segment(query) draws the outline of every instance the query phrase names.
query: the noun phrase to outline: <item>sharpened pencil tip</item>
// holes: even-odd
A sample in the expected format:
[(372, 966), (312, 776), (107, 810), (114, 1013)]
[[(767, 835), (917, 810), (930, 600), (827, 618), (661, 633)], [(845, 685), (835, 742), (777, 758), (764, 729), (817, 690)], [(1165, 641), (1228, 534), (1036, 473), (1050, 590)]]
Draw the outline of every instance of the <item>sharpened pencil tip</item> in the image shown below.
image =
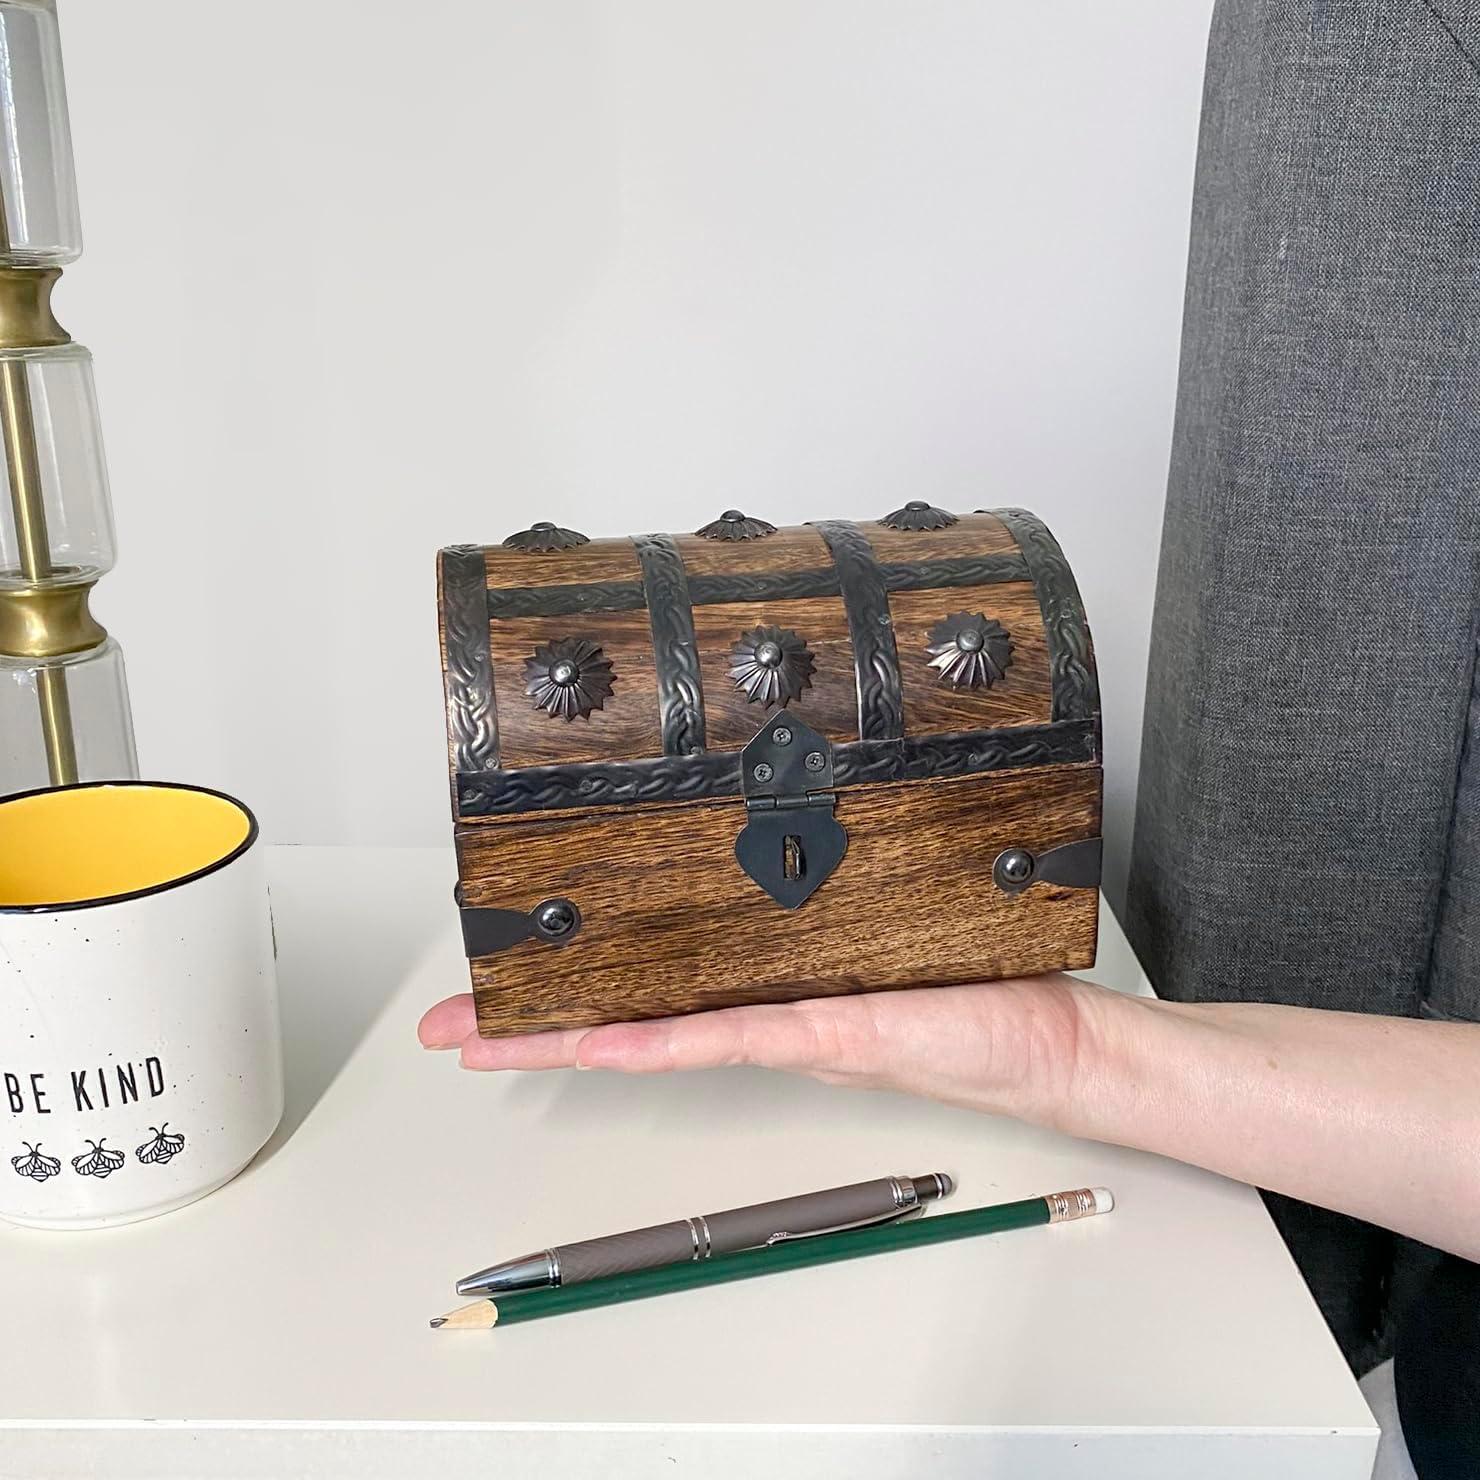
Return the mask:
[(493, 1301), (485, 1299), (449, 1312), (432, 1320), (430, 1324), (435, 1329), (462, 1330), (486, 1330), (492, 1328), (498, 1321), (498, 1309)]

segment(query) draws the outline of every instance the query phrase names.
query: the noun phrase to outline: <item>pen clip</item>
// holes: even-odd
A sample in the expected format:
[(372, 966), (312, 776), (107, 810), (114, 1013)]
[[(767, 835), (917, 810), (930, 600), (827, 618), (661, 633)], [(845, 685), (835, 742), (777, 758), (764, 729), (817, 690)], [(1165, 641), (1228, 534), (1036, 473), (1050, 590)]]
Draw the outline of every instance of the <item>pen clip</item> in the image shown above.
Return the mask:
[(924, 1214), (926, 1204), (921, 1202), (901, 1209), (893, 1209), (879, 1215), (833, 1226), (799, 1233), (780, 1230), (766, 1239), (764, 1247), (769, 1247), (784, 1241), (820, 1237), (844, 1231), (894, 1222)]

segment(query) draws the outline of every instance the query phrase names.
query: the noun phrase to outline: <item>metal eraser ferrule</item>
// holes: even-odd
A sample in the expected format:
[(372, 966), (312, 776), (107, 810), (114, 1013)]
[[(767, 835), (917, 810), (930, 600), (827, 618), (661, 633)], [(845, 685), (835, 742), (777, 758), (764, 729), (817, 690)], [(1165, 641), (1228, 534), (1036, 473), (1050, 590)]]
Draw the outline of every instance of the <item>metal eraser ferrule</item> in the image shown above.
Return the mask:
[(1070, 1191), (1049, 1194), (1045, 1199), (1049, 1207), (1049, 1223), (1056, 1223), (1075, 1220), (1111, 1211), (1114, 1206), (1114, 1200), (1107, 1188), (1082, 1188)]

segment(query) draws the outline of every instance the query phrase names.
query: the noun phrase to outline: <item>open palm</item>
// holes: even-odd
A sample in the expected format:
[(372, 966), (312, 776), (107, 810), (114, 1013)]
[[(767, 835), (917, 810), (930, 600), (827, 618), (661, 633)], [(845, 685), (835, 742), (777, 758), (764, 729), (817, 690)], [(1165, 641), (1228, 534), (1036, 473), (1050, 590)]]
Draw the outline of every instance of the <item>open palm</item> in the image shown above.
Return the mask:
[(976, 1109), (1054, 1123), (1056, 1107), (1067, 1104), (1102, 989), (1058, 975), (1028, 980), (817, 999), (795, 1003), (735, 1008), (661, 1020), (488, 1039), (478, 1037), (472, 996), (464, 993), (437, 1004), (420, 1020), (419, 1037), (426, 1047), (459, 1049), (463, 1066), (477, 1070), (605, 1069), (637, 1074), (746, 1064), (805, 1073), (829, 1083), (897, 1089)]

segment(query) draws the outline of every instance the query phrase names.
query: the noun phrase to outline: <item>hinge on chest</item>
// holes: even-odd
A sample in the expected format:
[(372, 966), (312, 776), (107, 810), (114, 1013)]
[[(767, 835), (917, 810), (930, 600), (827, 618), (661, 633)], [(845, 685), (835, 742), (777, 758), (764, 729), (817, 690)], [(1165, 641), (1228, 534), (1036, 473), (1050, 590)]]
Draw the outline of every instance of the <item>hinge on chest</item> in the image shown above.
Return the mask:
[(784, 908), (797, 908), (824, 882), (844, 856), (847, 845), (847, 831), (835, 820), (832, 751), (828, 741), (783, 709), (769, 718), (741, 753), (742, 782), (748, 818), (735, 844), (736, 858), (744, 872)]
[(747, 810), (752, 812), (796, 810), (810, 807), (832, 809), (835, 803), (835, 795), (831, 792), (814, 792), (799, 796), (766, 796), (747, 798), (746, 803)]

